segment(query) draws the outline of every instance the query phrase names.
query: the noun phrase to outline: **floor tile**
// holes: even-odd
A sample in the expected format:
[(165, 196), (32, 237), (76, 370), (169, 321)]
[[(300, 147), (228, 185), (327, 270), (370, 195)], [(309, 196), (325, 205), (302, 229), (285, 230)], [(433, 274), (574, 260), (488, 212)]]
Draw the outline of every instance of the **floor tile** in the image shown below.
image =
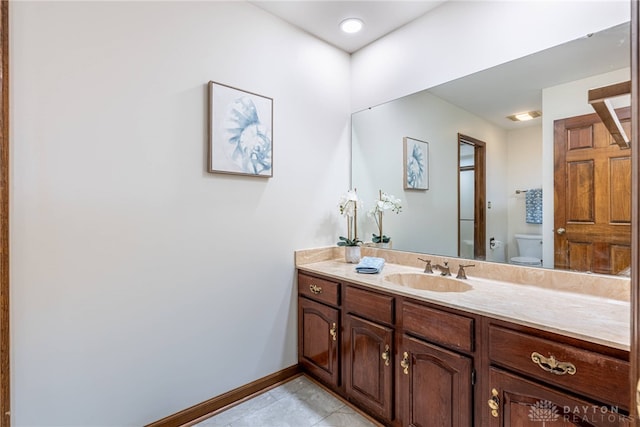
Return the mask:
[(254, 412), (249, 413), (243, 417), (231, 423), (231, 427), (310, 427), (329, 415), (330, 411), (311, 406), (306, 402), (294, 396), (290, 396), (279, 400), (265, 408)]
[(291, 395), (303, 387), (311, 385), (316, 385), (305, 376), (299, 376), (279, 386), (274, 388), (269, 391), (276, 399), (280, 399)]
[(241, 418), (247, 414), (257, 411), (274, 403), (277, 399), (268, 392), (259, 395), (253, 398), (235, 406), (197, 424), (198, 427), (227, 427), (233, 422)]
[(344, 407), (334, 412), (316, 424), (312, 427), (376, 427), (377, 425), (366, 419), (347, 406)]
[(371, 422), (322, 387), (304, 376), (300, 376), (292, 380), (198, 423), (193, 427), (375, 427), (378, 425)]

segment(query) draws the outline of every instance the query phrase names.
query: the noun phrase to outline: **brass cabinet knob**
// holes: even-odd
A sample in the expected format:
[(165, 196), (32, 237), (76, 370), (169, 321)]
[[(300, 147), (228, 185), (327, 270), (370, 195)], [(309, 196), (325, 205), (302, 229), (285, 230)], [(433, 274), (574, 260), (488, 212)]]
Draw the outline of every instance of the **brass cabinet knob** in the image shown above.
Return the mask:
[(390, 362), (390, 350), (389, 345), (385, 345), (385, 349), (381, 356), (381, 357), (384, 362), (385, 366), (389, 366)]
[(408, 352), (405, 351), (403, 354), (403, 358), (400, 364), (403, 369), (403, 373), (407, 375), (409, 374), (409, 356)]
[(499, 412), (500, 404), (499, 395), (498, 391), (494, 388), (491, 390), (492, 396), (488, 401), (488, 406), (490, 407), (492, 416), (497, 418), (499, 416)]
[(337, 340), (337, 326), (335, 322), (333, 322), (329, 332), (334, 342), (335, 341)]

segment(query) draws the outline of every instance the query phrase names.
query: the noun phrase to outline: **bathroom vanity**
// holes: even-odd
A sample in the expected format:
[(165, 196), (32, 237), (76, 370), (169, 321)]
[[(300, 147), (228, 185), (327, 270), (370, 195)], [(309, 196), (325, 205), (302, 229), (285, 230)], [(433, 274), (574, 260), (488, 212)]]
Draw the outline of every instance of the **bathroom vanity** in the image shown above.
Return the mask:
[[(629, 426), (626, 415), (629, 409), (629, 302), (624, 300), (625, 285), (628, 292), (628, 280), (593, 276), (593, 283), (577, 274), (572, 284), (571, 273), (477, 262), (466, 281), (423, 273), (415, 254), (367, 249), (362, 255), (382, 256), (388, 261), (381, 274), (371, 275), (358, 274), (330, 249), (297, 253), (298, 283), (299, 363), (306, 372), (386, 425), (399, 426), (509, 426), (542, 425), (542, 421), (558, 421), (558, 425)], [(514, 281), (505, 282), (485, 278), (489, 273), (502, 275)], [(450, 260), (454, 269), (460, 261)], [(434, 262), (444, 262), (442, 258), (434, 257)]]

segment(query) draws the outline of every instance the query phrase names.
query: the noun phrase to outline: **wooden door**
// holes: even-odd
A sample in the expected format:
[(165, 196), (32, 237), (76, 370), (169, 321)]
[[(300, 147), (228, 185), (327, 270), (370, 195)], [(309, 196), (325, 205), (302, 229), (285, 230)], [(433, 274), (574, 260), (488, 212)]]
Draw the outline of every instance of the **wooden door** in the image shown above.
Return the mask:
[(630, 425), (630, 418), (616, 409), (593, 402), (583, 400), (495, 368), (490, 369), (490, 386), (492, 390), (492, 398), (487, 404), (486, 409), (489, 413), (490, 427), (541, 427), (545, 425), (552, 427), (621, 427)]
[(301, 297), (298, 300), (298, 333), (299, 337), (298, 354), (299, 364), (314, 376), (328, 384), (335, 386), (339, 385), (338, 347), (339, 343), (339, 310), (305, 298)]
[[(554, 121), (554, 150), (555, 160), (554, 189), (555, 268), (609, 274), (617, 274), (628, 268), (631, 262), (631, 150), (619, 148), (596, 114), (591, 114)], [(625, 131), (630, 132), (630, 108), (617, 110)]]
[(472, 406), (473, 402), (471, 378), (472, 372), (472, 363), (470, 358), (414, 338), (403, 335), (399, 346), (397, 368), (398, 417), (402, 426), (413, 427), (472, 427)]
[(345, 386), (347, 395), (355, 400), (374, 415), (386, 420), (391, 420), (393, 415), (393, 340), (393, 332), (391, 328), (350, 315), (345, 315), (345, 341), (344, 345), (346, 354), (345, 362)]

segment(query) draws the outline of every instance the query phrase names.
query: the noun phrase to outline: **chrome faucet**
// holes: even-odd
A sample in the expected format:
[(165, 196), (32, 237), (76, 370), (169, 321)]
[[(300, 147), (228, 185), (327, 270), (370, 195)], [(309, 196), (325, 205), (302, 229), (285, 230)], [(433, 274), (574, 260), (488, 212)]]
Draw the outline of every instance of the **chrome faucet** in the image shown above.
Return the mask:
[(423, 258), (419, 258), (417, 259), (426, 263), (424, 271), (424, 273), (433, 273), (431, 262), (431, 260), (421, 259)]
[(444, 262), (443, 265), (437, 264), (432, 267), (442, 272), (439, 274), (442, 276), (451, 276), (450, 267), (448, 266), (448, 262)]
[(459, 279), (467, 279), (467, 277), (464, 269), (468, 267), (475, 267), (475, 265), (464, 265), (460, 264), (459, 267), (456, 278)]

